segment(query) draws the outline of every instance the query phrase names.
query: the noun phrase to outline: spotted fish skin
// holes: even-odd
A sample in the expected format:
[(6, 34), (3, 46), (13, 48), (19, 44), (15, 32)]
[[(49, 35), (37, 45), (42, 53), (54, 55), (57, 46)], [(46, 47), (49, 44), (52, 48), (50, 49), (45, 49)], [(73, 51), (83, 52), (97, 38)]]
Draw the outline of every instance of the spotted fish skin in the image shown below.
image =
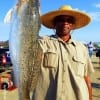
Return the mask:
[(13, 21), (12, 26), (10, 38), (9, 46), (11, 54), (12, 64), (13, 62), (14, 75), (16, 79), (15, 82), (18, 88), (19, 100), (31, 100), (30, 97), (30, 92), (33, 91), (36, 85), (38, 78), (38, 76), (40, 71), (40, 67), (42, 59), (42, 50), (39, 44), (38, 40), (40, 27), (41, 27), (40, 20), (39, 10), (38, 5), (38, 0), (19, 0), (16, 9), (14, 11)]

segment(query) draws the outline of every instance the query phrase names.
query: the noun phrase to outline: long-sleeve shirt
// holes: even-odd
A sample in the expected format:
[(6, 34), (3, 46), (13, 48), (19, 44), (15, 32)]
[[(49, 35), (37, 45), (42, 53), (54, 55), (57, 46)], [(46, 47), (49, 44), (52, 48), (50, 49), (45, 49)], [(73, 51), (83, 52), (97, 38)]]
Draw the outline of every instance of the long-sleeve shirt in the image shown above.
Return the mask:
[(33, 100), (89, 100), (89, 95), (88, 90), (84, 77), (85, 76), (94, 71), (91, 61), (89, 57), (88, 52), (85, 46), (79, 42), (75, 41), (76, 40), (71, 39), (67, 42), (62, 41), (59, 37), (55, 36), (51, 36), (51, 37), (46, 36), (38, 40), (43, 50), (43, 60), (41, 66), (41, 71), (39, 76), (38, 81), (34, 94)]

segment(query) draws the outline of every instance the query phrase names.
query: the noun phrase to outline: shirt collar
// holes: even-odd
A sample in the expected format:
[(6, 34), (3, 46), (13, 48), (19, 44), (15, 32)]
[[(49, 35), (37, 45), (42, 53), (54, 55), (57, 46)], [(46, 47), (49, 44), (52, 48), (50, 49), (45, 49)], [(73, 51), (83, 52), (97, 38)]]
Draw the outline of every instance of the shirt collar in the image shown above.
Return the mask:
[(75, 46), (76, 46), (76, 42), (71, 38), (73, 37), (70, 37), (69, 41), (65, 42), (60, 38), (56, 35), (51, 35), (51, 37), (50, 35), (51, 39), (60, 41), (61, 42), (74, 45)]
[(73, 44), (72, 45), (76, 46), (76, 43), (71, 37), (67, 43), (69, 44)]

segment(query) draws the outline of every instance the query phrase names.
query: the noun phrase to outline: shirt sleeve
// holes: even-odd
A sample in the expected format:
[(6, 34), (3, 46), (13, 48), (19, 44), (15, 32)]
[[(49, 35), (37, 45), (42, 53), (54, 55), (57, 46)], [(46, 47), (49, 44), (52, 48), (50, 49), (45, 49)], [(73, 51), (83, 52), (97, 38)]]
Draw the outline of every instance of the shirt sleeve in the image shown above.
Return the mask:
[(87, 49), (86, 50), (86, 54), (85, 52), (86, 60), (86, 70), (85, 75), (89, 75), (94, 72), (94, 69), (91, 58), (89, 56)]

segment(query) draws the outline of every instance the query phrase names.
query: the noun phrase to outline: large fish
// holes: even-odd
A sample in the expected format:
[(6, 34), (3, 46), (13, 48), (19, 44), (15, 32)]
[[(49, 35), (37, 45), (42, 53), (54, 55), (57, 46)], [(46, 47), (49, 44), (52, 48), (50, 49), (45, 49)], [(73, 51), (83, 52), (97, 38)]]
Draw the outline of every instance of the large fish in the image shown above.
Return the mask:
[(36, 85), (38, 77), (40, 71), (40, 67), (42, 58), (42, 50), (38, 42), (39, 32), (41, 24), (40, 23), (39, 7), (38, 3), (39, 4), (38, 0), (19, 0), (16, 6), (13, 10), (12, 15), (12, 23), (9, 42), (9, 45), (11, 56), (12, 61), (14, 69), (14, 75), (16, 79), (15, 82), (16, 86), (17, 84), (19, 96), (19, 100), (31, 100), (30, 97), (30, 92), (33, 91)]

